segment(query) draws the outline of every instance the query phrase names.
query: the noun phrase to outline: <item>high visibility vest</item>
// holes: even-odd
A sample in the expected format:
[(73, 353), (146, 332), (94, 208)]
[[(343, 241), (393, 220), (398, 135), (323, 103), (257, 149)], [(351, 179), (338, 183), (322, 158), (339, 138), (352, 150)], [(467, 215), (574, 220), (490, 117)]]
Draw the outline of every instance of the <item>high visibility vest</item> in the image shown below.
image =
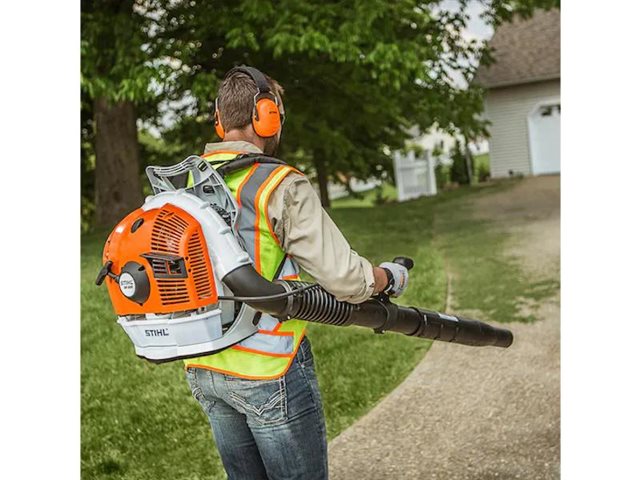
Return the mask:
[[(297, 171), (294, 167), (286, 165), (256, 163), (240, 171), (232, 172), (225, 177), (225, 181), (238, 202), (238, 212), (236, 222), (237, 233), (253, 262), (257, 272), (269, 280), (275, 279), (278, 268), (282, 265), (277, 279), (294, 280), (299, 279), (299, 268), (296, 262), (284, 252), (277, 237), (274, 232), (268, 216), (268, 201), (274, 190), (290, 172)], [(282, 323), (272, 316), (262, 312), (258, 325), (258, 331), (244, 340), (218, 353), (184, 360), (185, 367), (197, 367), (248, 379), (271, 379), (280, 377), (286, 373), (294, 358), (305, 333), (306, 322), (301, 320), (289, 320)], [(243, 152), (213, 152), (201, 156), (210, 161), (230, 160)]]

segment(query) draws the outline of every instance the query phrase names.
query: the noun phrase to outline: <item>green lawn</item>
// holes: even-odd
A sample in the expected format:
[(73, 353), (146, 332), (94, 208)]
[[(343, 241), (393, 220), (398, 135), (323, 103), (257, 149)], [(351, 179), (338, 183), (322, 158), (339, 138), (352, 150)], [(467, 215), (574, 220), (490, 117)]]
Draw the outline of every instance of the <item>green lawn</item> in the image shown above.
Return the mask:
[[(100, 266), (100, 255), (105, 234), (83, 237), (82, 249), (82, 478), (172, 479), (177, 478), (224, 478), (221, 464), (210, 437), (210, 430), (203, 413), (191, 397), (179, 362), (157, 366), (137, 358), (127, 337), (116, 323), (105, 288), (97, 288), (93, 283)], [(313, 346), (324, 403), (329, 437), (333, 437), (367, 411), (384, 395), (400, 383), (429, 348), (429, 342), (393, 334), (375, 335), (369, 330), (355, 327), (341, 328), (311, 324), (308, 333)], [(345, 209), (332, 213), (355, 249), (375, 262), (387, 260), (398, 254), (412, 255), (417, 262), (412, 288), (404, 300), (425, 307), (442, 308), (445, 295), (445, 280), (441, 256), (431, 247), (430, 218), (415, 210), (406, 220), (420, 225), (408, 238), (398, 216), (376, 209)]]
[(397, 192), (395, 186), (385, 182), (379, 187), (361, 193), (357, 199), (349, 196), (337, 199), (332, 201), (331, 205), (333, 209), (340, 208), (365, 208), (375, 206), (376, 196), (379, 194), (388, 201), (397, 199)]
[[(171, 479), (215, 479), (225, 478), (204, 415), (189, 394), (180, 362), (156, 366), (137, 358), (127, 337), (116, 323), (105, 288), (97, 288), (93, 283), (100, 264), (100, 255), (105, 235), (93, 234), (82, 239), (82, 453), (82, 478)], [(456, 308), (481, 310), (484, 320), (528, 320), (517, 315), (517, 302), (502, 298), (538, 297), (548, 294), (555, 284), (532, 289), (516, 263), (500, 255), (500, 247), (505, 240), (492, 226), (469, 219), (468, 204), (478, 195), (509, 187), (511, 182), (480, 188), (463, 188), (431, 198), (424, 198), (400, 204), (394, 203), (378, 207), (345, 205), (346, 199), (330, 212), (356, 250), (376, 263), (401, 255), (413, 256), (416, 265), (411, 274), (410, 288), (399, 303), (442, 310), (446, 291), (445, 262), (452, 271), (464, 274), (455, 283)], [(429, 342), (393, 334), (378, 335), (358, 327), (341, 328), (310, 324), (309, 335), (313, 345), (330, 438), (336, 435), (363, 414), (404, 379), (429, 348)]]
[[(483, 316), (482, 320), (504, 322), (515, 321), (528, 322), (536, 320), (535, 309), (539, 301), (552, 295), (559, 289), (559, 278), (551, 276), (535, 278), (523, 271), (517, 258), (504, 254), (505, 246), (511, 239), (509, 234), (503, 231), (495, 222), (474, 218), (470, 213), (471, 204), (462, 189), (462, 197), (445, 202), (440, 205), (434, 227), (434, 232), (436, 237), (435, 246), (447, 260), (448, 270), (455, 275), (453, 308), (459, 313), (480, 311)], [(516, 179), (505, 183), (484, 187), (475, 187), (476, 191), (480, 190), (493, 191), (513, 185)]]

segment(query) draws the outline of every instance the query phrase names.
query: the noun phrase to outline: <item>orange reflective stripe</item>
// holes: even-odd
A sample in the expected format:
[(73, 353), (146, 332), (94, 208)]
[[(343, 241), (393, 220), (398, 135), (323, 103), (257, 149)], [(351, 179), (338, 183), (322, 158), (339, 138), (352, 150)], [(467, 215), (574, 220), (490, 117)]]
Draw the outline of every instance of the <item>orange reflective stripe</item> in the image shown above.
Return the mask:
[[(213, 371), (224, 374), (236, 377), (241, 378), (252, 380), (267, 380), (276, 379), (282, 377), (283, 373), (273, 375), (265, 376), (246, 375), (240, 374), (236, 372), (200, 364), (190, 363), (185, 365), (185, 370), (191, 367), (196, 368), (200, 368)], [(291, 365), (296, 355), (292, 355), (289, 359), (285, 368), (284, 371), (286, 373)]]
[(284, 336), (289, 336), (293, 337), (295, 333), (291, 332), (281, 332), (277, 331), (281, 322), (279, 322), (274, 329), (275, 330), (267, 330), (259, 329), (258, 332), (259, 333), (267, 335)]
[(262, 193), (269, 183), (277, 173), (288, 166), (284, 166), (274, 169), (274, 170), (261, 185), (256, 193), (254, 201), (254, 206), (256, 214), (255, 217), (254, 231), (256, 232), (255, 239), (255, 257), (254, 261), (256, 270), (259, 274), (262, 274), (261, 263), (260, 240), (260, 210), (259, 205)]
[[(277, 374), (259, 375), (244, 374), (234, 370), (230, 370), (205, 364), (195, 363), (199, 360), (207, 360), (211, 358), (215, 358), (216, 355), (223, 355), (223, 352), (206, 357), (195, 359), (195, 362), (190, 362), (189, 360), (185, 360), (185, 369), (192, 367), (193, 368), (200, 368), (240, 378), (243, 378), (253, 380), (267, 380), (279, 378), (287, 372), (291, 365), (297, 353), (301, 342), (306, 334), (306, 328), (302, 330), (302, 331), (299, 337), (297, 338), (293, 353), (289, 356), (281, 357), (284, 361), (286, 358), (286, 363), (282, 369)], [(244, 352), (248, 355), (256, 355), (252, 352)], [(283, 323), (279, 323), (277, 327), (278, 329)]]
[(236, 200), (238, 205), (238, 209), (242, 208), (241, 207), (241, 198), (240, 196), (243, 188), (249, 179), (254, 173), (260, 164), (256, 163), (251, 168), (248, 173), (242, 181), (238, 187), (236, 194)]
[[(256, 380), (278, 379), (288, 371), (306, 333), (305, 322), (298, 320), (291, 320), (285, 323), (271, 321), (259, 326), (258, 334), (263, 336), (259, 342), (233, 345), (221, 352), (184, 361), (186, 368), (200, 368), (235, 377)], [(254, 266), (259, 274), (268, 276), (274, 273), (285, 254), (274, 231), (272, 223), (268, 215), (268, 203), (272, 194), (288, 174), (299, 171), (288, 165), (266, 165), (255, 163), (234, 175), (229, 175), (226, 179), (239, 205), (255, 207), (255, 211), (245, 212), (246, 218), (243, 228), (254, 231), (254, 238), (248, 238), (247, 246), (255, 248)], [(229, 152), (217, 151), (206, 155), (209, 162), (219, 159), (226, 159), (240, 152)], [(291, 280), (299, 279), (299, 275), (292, 273), (298, 269), (294, 266), (285, 268), (281, 276)], [(252, 199), (246, 194), (250, 189)], [(289, 343), (294, 344), (291, 352)]]
[(269, 199), (271, 195), (276, 188), (292, 170), (293, 171), (297, 170), (293, 167), (287, 166), (282, 167), (288, 171), (285, 174), (278, 178), (277, 180), (267, 193), (264, 208), (265, 216), (268, 229), (272, 237), (278, 246), (281, 247), (281, 243), (274, 231), (270, 219), (268, 211), (268, 207)]
[(299, 275), (297, 274), (289, 274), (291, 275), (286, 275), (281, 278), (281, 280), (295, 280), (299, 279)]
[(258, 354), (271, 357), (287, 358), (291, 356), (295, 355), (295, 352), (289, 354), (279, 353), (272, 353), (246, 347), (239, 345), (234, 345), (230, 348), (237, 350)]

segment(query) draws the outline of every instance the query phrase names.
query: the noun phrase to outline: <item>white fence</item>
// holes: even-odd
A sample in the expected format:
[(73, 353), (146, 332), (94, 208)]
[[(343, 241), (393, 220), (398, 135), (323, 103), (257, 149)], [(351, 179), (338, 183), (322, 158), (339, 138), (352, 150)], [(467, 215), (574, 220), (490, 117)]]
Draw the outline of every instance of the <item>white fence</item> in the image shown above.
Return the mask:
[[(364, 181), (351, 178), (349, 183), (352, 191), (357, 192), (366, 192), (380, 185), (380, 180), (376, 179), (372, 179)], [(345, 186), (337, 183), (329, 182), (328, 185), (328, 193), (330, 200), (342, 198), (348, 196), (349, 192)]]
[(393, 157), (397, 191), (398, 201), (404, 201), (422, 196), (431, 196), (437, 194), (437, 190), (435, 174), (435, 161), (430, 156), (427, 150), (417, 158), (414, 152), (410, 151), (407, 155), (403, 155), (399, 152), (394, 152)]

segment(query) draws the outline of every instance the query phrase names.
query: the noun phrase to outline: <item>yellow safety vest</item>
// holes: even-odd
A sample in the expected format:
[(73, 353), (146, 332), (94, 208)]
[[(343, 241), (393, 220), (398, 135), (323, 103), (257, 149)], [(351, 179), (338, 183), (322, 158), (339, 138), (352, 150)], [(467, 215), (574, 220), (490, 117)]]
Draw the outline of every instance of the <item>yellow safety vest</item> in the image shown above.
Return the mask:
[[(257, 272), (269, 280), (273, 280), (280, 265), (284, 265), (276, 278), (291, 280), (299, 280), (299, 267), (293, 259), (287, 256), (274, 232), (268, 216), (268, 201), (273, 191), (288, 174), (297, 170), (293, 167), (286, 165), (256, 163), (251, 166), (226, 176), (225, 181), (239, 204), (236, 226), (239, 237), (253, 261)], [(258, 324), (258, 332), (235, 345), (215, 354), (184, 360), (185, 367), (194, 367), (207, 369), (243, 378), (260, 380), (278, 378), (286, 373), (294, 358), (305, 333), (306, 322), (301, 320), (291, 320), (280, 322), (270, 315), (263, 313)], [(210, 161), (231, 160), (242, 152), (212, 152), (202, 156)]]

